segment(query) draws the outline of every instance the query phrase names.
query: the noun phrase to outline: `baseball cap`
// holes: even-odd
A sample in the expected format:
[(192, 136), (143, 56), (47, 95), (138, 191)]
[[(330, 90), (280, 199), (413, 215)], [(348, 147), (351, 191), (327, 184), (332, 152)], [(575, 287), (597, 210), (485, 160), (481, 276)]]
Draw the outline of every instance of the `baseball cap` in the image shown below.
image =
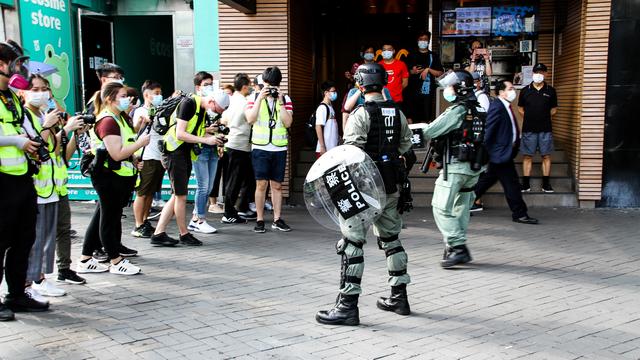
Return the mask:
[(213, 96), (214, 100), (218, 105), (219, 106), (224, 109), (228, 108), (230, 101), (228, 94), (223, 90), (221, 89), (215, 89), (213, 93)]
[(546, 72), (547, 70), (547, 66), (542, 63), (537, 63), (533, 68), (533, 72), (540, 72), (538, 71)]

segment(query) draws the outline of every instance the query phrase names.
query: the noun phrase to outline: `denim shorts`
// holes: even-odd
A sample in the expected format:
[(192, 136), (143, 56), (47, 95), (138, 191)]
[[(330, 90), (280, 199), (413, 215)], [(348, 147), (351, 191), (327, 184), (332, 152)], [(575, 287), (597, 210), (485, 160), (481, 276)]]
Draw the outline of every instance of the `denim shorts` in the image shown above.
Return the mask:
[(252, 152), (252, 163), (256, 180), (272, 180), (280, 183), (284, 181), (287, 151), (269, 151), (254, 149)]
[(521, 139), (521, 145), (520, 150), (523, 155), (531, 156), (535, 155), (536, 151), (539, 151), (542, 156), (549, 155), (554, 151), (553, 137), (551, 132), (542, 132), (538, 133), (524, 132)]

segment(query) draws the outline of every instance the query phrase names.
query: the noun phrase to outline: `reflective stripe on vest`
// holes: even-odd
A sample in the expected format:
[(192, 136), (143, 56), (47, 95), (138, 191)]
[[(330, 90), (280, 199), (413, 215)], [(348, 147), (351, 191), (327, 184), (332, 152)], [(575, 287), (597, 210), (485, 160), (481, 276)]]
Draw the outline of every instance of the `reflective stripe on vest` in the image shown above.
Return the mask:
[(288, 133), (286, 128), (280, 119), (279, 113), (281, 104), (277, 102), (276, 108), (274, 111), (273, 117), (275, 121), (275, 126), (273, 129), (269, 126), (271, 116), (269, 112), (269, 105), (267, 99), (264, 99), (259, 112), (258, 118), (252, 129), (251, 143), (257, 145), (267, 145), (270, 143), (279, 147), (285, 147), (288, 143)]
[[(172, 152), (176, 150), (180, 146), (184, 143), (182, 140), (177, 139), (176, 129), (177, 117), (177, 108), (171, 116), (170, 125), (169, 131), (165, 134), (163, 138), (165, 142), (166, 148), (167, 151)], [(186, 132), (192, 134), (198, 122), (198, 116), (200, 115), (201, 105), (201, 97), (193, 94), (193, 98), (196, 103), (196, 107), (194, 116), (190, 119), (188, 121)], [(204, 136), (205, 127), (203, 126), (205, 121), (201, 121), (200, 127), (194, 135), (199, 136)]]
[[(116, 115), (107, 110), (103, 110), (98, 116), (96, 120), (96, 124), (106, 117), (111, 117), (115, 120), (119, 127), (122, 147), (135, 143), (136, 139), (136, 135), (134, 131), (120, 115)], [(118, 175), (126, 177), (136, 175), (136, 170), (132, 162), (127, 160), (120, 161), (120, 169), (112, 171)], [(95, 154), (96, 150), (104, 147), (103, 141), (99, 139), (94, 130), (90, 130), (92, 152)], [(104, 168), (108, 170), (108, 161), (105, 159)]]
[(60, 196), (64, 196), (68, 195), (68, 190), (67, 186), (68, 180), (68, 170), (62, 158), (63, 157), (59, 155), (55, 157), (54, 168), (54, 179), (55, 187), (57, 192)]
[[(55, 155), (53, 154), (53, 138), (54, 134), (50, 134), (48, 141), (48, 147), (51, 158), (47, 161), (40, 164), (38, 173), (34, 174), (33, 176), (36, 193), (41, 198), (48, 198), (52, 196), (55, 190), (54, 177), (54, 161)], [(43, 130), (42, 125), (40, 122), (40, 117), (27, 107), (26, 109), (30, 116), (33, 128), (39, 136)]]
[[(28, 165), (26, 156), (23, 150), (15, 146), (0, 146), (0, 172), (6, 174), (18, 176), (26, 174), (28, 170)], [(0, 101), (0, 134), (3, 136), (15, 136), (23, 133), (20, 127), (22, 123), (22, 108), (18, 105), (18, 113), (21, 119), (15, 119), (11, 111), (4, 106), (4, 103)], [(14, 104), (19, 104), (20, 102), (16, 95), (12, 91), (11, 94), (13, 98)], [(16, 127), (12, 122), (16, 120), (20, 120)]]

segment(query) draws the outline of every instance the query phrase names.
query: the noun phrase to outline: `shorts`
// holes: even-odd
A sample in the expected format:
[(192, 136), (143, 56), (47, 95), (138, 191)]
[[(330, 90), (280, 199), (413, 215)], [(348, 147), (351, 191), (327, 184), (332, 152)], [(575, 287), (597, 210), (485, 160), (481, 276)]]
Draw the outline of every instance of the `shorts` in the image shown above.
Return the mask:
[(542, 156), (549, 155), (554, 151), (553, 137), (551, 132), (542, 132), (538, 133), (524, 132), (521, 139), (521, 145), (520, 150), (523, 155), (533, 156), (538, 150)]
[(151, 196), (155, 193), (161, 190), (162, 182), (165, 170), (160, 160), (144, 160), (142, 169), (140, 172), (140, 181), (137, 190), (137, 196)]
[(252, 163), (256, 180), (272, 180), (276, 182), (283, 182), (285, 173), (287, 151), (267, 151), (255, 149), (252, 152)]
[(188, 193), (188, 185), (191, 174), (192, 168), (191, 153), (190, 149), (178, 149), (178, 150), (163, 156), (163, 164), (166, 168), (170, 179), (173, 194), (177, 196), (186, 196)]

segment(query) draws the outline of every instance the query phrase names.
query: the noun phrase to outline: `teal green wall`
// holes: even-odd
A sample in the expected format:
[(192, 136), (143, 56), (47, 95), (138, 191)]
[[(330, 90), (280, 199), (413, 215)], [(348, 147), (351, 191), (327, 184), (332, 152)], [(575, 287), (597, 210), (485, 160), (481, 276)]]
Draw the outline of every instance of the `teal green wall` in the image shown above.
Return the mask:
[(211, 0), (194, 0), (194, 39), (195, 71), (220, 72), (219, 51), (219, 41), (218, 30), (219, 26), (218, 11), (218, 2)]

